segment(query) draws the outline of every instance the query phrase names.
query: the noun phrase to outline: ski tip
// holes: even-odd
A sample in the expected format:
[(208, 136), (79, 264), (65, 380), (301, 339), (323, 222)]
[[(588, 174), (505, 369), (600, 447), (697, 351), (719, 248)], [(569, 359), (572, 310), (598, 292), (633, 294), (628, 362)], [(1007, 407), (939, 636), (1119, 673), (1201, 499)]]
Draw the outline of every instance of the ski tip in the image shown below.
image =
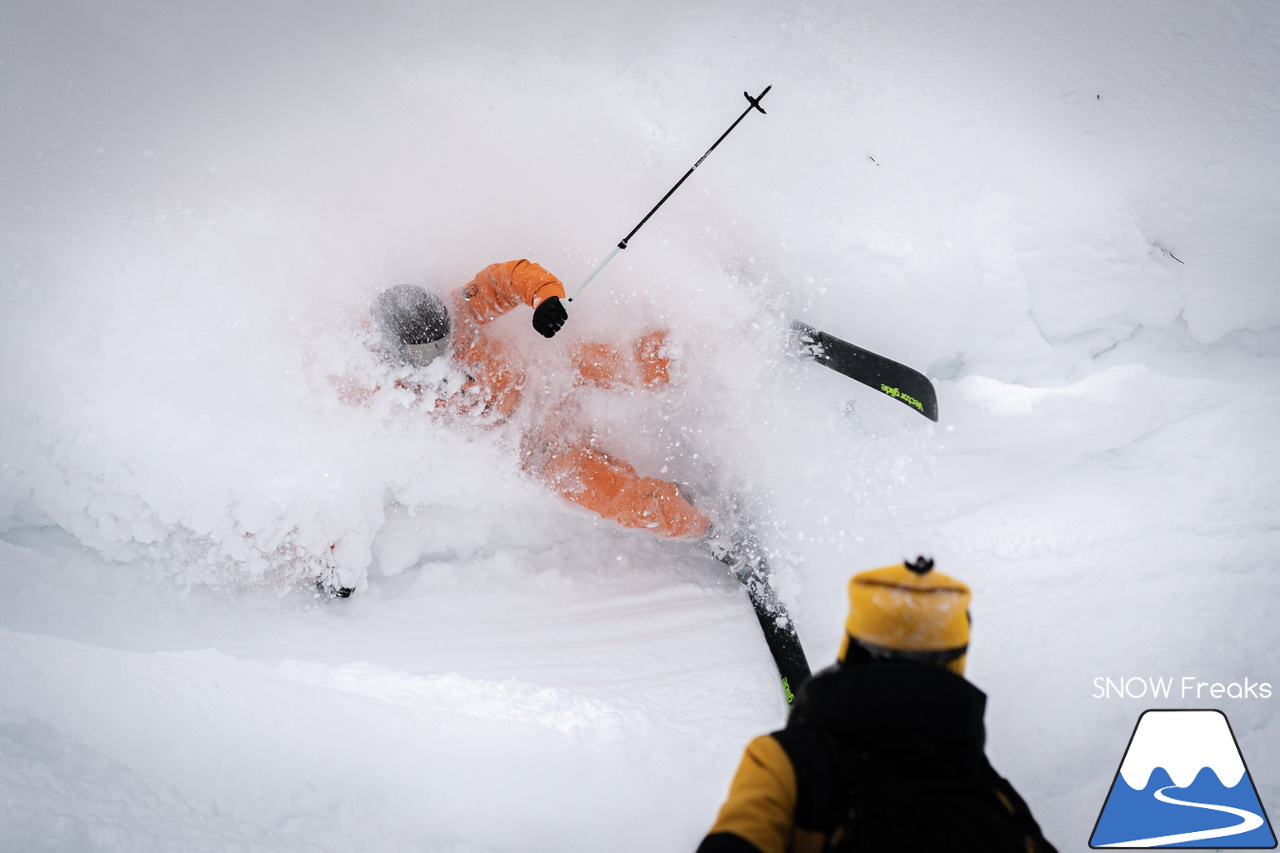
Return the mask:
[(936, 397), (932, 384), (921, 374), (919, 380), (921, 384), (916, 388), (914, 396), (897, 387), (892, 387), (882, 382), (880, 390), (885, 394), (912, 408), (933, 422), (938, 422), (938, 411)]
[(937, 423), (939, 418), (936, 396), (932, 391), (932, 385), (930, 384), (927, 389), (930, 393), (921, 394), (921, 398), (922, 407), (919, 412), (932, 422)]
[(923, 409), (921, 413), (932, 422), (937, 423), (939, 419), (938, 405), (936, 397), (936, 393), (931, 382), (926, 377), (923, 382), (927, 383), (923, 389), (922, 398)]
[(843, 340), (798, 320), (791, 320), (790, 331), (796, 355), (811, 359), (882, 393), (913, 409), (935, 423), (939, 420), (936, 391), (931, 381), (919, 371)]

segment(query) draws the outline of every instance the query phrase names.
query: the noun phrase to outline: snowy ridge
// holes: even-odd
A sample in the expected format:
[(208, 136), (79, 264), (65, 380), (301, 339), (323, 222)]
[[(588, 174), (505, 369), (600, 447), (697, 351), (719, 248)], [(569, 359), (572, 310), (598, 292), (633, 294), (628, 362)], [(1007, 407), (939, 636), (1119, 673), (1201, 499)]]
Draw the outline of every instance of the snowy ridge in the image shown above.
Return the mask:
[(956, 390), (969, 400), (988, 409), (995, 415), (1028, 414), (1049, 401), (1061, 398), (1082, 398), (1095, 401), (1100, 404), (1116, 404), (1125, 390), (1138, 384), (1148, 372), (1142, 364), (1131, 364), (1110, 368), (1063, 387), (1031, 387), (1001, 381), (990, 377), (978, 375), (968, 376), (956, 383)]
[(452, 673), (426, 679), (398, 674), (381, 668), (356, 664), (322, 672), (285, 672), (288, 677), (315, 683), (329, 683), (343, 690), (406, 704), (438, 704), (442, 701), (456, 712), (482, 719), (518, 723), (528, 722), (563, 732), (599, 731), (606, 734), (620, 725), (621, 717), (603, 703), (576, 697), (563, 691), (515, 679), (500, 681), (476, 680)]
[[(593, 731), (604, 736), (621, 725), (621, 717), (605, 703), (571, 695), (565, 691), (514, 678), (499, 681), (473, 678), (456, 673), (425, 677), (408, 674), (383, 666), (362, 662), (333, 667), (296, 661), (282, 661), (276, 669), (281, 677), (288, 680), (375, 698), (394, 705), (417, 709), (425, 713), (446, 710), (480, 719), (516, 723), (530, 723), (565, 733)], [(185, 659), (193, 659), (191, 654), (182, 654)]]

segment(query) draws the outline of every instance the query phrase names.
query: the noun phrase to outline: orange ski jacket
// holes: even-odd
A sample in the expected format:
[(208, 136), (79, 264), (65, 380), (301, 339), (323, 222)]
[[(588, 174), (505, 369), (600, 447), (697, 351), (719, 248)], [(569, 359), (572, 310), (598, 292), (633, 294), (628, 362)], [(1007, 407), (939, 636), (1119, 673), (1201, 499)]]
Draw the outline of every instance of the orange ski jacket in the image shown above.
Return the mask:
[(450, 295), (454, 364), (468, 375), (459, 394), (438, 402), (436, 406), (477, 417), (481, 420), (496, 423), (509, 417), (518, 406), (525, 379), (515, 360), (501, 343), (482, 333), (481, 327), (522, 304), (533, 308), (551, 296), (565, 298), (565, 290), (559, 279), (537, 264), (523, 259), (488, 265), (467, 284)]
[[(626, 527), (649, 530), (667, 538), (697, 538), (708, 530), (710, 519), (682, 495), (674, 483), (639, 475), (630, 464), (595, 447), (589, 438), (561, 432), (554, 417), (531, 430), (522, 443), (523, 467), (566, 499)], [(541, 266), (523, 259), (489, 265), (450, 297), (454, 364), (468, 376), (459, 393), (437, 402), (437, 409), (463, 413), (492, 425), (508, 419), (520, 403), (526, 377), (515, 358), (501, 342), (483, 333), (483, 326), (524, 303), (533, 309), (546, 298), (566, 296), (562, 283)], [(616, 384), (637, 384), (652, 388), (669, 380), (668, 359), (661, 353), (666, 333), (659, 331), (637, 339), (629, 351), (609, 344), (585, 343), (573, 348), (578, 382), (610, 387)]]

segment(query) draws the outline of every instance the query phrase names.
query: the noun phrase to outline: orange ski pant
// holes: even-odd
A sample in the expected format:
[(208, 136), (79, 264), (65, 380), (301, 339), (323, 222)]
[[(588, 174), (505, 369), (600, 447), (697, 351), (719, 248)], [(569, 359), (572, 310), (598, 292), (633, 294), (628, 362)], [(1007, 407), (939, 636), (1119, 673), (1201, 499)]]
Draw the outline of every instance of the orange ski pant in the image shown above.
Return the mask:
[[(590, 434), (567, 438), (573, 432), (556, 428), (569, 419), (562, 410), (525, 446), (525, 468), (562, 497), (625, 527), (650, 530), (667, 538), (692, 539), (704, 535), (710, 526), (709, 517), (685, 498), (674, 483), (639, 475), (632, 465), (593, 446)], [(659, 354), (666, 335), (660, 332), (637, 339), (630, 353), (606, 344), (581, 344), (574, 355), (580, 383), (590, 383), (607, 388), (617, 383), (652, 388), (668, 381), (668, 360)]]
[(674, 483), (654, 478), (640, 476), (630, 464), (593, 447), (585, 440), (573, 443), (560, 443), (547, 451), (535, 473), (548, 486), (564, 498), (628, 528), (647, 529), (667, 538), (693, 539), (703, 535), (709, 527), (709, 518), (682, 495)]

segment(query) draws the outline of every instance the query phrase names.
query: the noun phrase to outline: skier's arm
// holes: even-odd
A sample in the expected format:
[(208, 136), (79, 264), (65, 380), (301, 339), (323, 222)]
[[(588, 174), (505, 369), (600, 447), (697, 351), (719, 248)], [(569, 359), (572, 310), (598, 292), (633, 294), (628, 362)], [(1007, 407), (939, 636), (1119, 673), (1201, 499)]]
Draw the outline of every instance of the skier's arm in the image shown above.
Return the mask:
[[(792, 764), (781, 744), (772, 735), (755, 738), (748, 746), (730, 787), (730, 791), (713, 827), (698, 848), (698, 853), (798, 853), (808, 839), (796, 838), (794, 820), (797, 797), (797, 780)], [(814, 840), (820, 845), (821, 837), (815, 835)]]
[(584, 343), (573, 348), (571, 356), (577, 368), (577, 384), (592, 383), (600, 387), (608, 388), (618, 384), (652, 388), (666, 384), (670, 379), (669, 369), (671, 359), (665, 354), (666, 330), (659, 330), (639, 338), (630, 346), (630, 351), (612, 344)]
[(538, 264), (522, 259), (489, 265), (483, 269), (462, 289), (460, 302), (466, 306), (476, 324), (484, 324), (522, 304), (535, 308), (551, 298), (561, 299), (565, 297), (564, 287), (560, 280)]

